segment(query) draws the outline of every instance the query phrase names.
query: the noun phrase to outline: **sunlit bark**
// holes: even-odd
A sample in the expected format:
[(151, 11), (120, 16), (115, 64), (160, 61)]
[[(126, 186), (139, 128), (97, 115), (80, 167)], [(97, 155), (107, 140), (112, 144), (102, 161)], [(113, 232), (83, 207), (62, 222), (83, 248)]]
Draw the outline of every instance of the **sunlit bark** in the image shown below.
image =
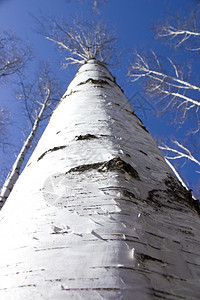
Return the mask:
[(45, 131), (27, 165), (0, 213), (0, 298), (5, 300), (12, 299), (46, 300), (55, 299), (122, 299), (126, 300), (139, 299), (199, 299), (200, 293), (199, 264), (200, 238), (200, 219), (197, 211), (199, 207), (190, 194), (178, 181), (164, 159), (152, 137), (134, 113), (123, 93), (108, 70), (99, 62), (92, 59), (82, 66), (69, 86), (60, 103), (55, 110)]

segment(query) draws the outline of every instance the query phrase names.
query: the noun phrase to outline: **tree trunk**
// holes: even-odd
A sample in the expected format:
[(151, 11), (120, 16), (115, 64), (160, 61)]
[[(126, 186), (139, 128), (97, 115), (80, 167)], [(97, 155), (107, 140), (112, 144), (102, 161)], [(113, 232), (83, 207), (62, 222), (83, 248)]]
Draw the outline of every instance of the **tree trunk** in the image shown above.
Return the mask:
[(200, 219), (195, 207), (195, 203), (190, 194), (178, 181), (167, 164), (148, 131), (134, 113), (123, 93), (108, 70), (96, 60), (90, 60), (79, 69), (61, 102), (55, 110), (45, 131), (26, 167), (22, 173), (0, 214), (0, 299), (8, 300), (17, 299), (39, 300), (84, 299), (122, 299), (126, 300), (139, 299), (200, 299)]
[(34, 122), (30, 133), (24, 143), (13, 165), (9, 174), (8, 175), (2, 188), (0, 191), (0, 209), (2, 208), (5, 202), (9, 196), (18, 178), (24, 161), (27, 153), (31, 146), (33, 140), (36, 135), (39, 125), (49, 101), (50, 92), (49, 90), (43, 104), (41, 104), (41, 108)]

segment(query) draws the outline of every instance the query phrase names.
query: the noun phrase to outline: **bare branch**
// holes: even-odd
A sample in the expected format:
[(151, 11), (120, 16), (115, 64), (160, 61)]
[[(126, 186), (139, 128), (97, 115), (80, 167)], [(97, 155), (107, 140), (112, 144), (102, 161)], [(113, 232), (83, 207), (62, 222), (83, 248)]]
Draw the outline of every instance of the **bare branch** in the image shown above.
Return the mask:
[(172, 170), (177, 178), (186, 189), (188, 190), (188, 187), (187, 186), (179, 174), (175, 168), (165, 156), (165, 160)]
[(153, 51), (153, 59), (146, 59), (145, 56), (140, 54), (136, 52), (135, 56), (135, 60), (130, 69), (129, 74), (133, 82), (143, 78), (144, 81), (146, 94), (147, 93), (152, 96), (159, 96), (159, 100), (165, 103), (163, 110), (164, 111), (170, 108), (176, 109), (179, 113), (179, 117), (183, 123), (189, 113), (195, 114), (197, 119), (197, 127), (196, 131), (200, 130), (199, 114), (200, 102), (200, 86), (193, 84), (188, 80), (186, 80), (186, 73), (182, 72), (174, 62), (169, 58), (166, 59), (166, 63), (168, 60), (168, 66), (164, 61), (159, 60)]
[(182, 46), (184, 46), (187, 50), (198, 51), (200, 50), (200, 28), (199, 15), (199, 11), (197, 10), (196, 12), (192, 11), (188, 17), (188, 15), (185, 17), (176, 15), (171, 18), (164, 25), (159, 23), (156, 27), (155, 25), (156, 37), (159, 38), (163, 38), (167, 39), (171, 42), (173, 42), (173, 44), (176, 48)]
[(191, 151), (176, 140), (171, 142), (176, 146), (173, 148), (172, 148), (166, 145), (160, 146), (158, 147), (166, 153), (167, 153), (166, 158), (166, 159), (171, 160), (184, 159), (189, 160), (196, 164), (200, 167), (200, 161), (195, 158), (191, 153)]
[(42, 24), (44, 37), (49, 40), (55, 43), (58, 47), (58, 48), (67, 52), (65, 67), (66, 66), (71, 63), (77, 63), (82, 64), (90, 59), (96, 59), (103, 63), (107, 63), (110, 59), (114, 52), (113, 47), (115, 40), (111, 34), (108, 34), (108, 31), (105, 25), (101, 22), (97, 23), (81, 23), (73, 19), (73, 23), (74, 24), (70, 25), (65, 22), (59, 23), (51, 20), (47, 25)]
[[(188, 189), (187, 185), (185, 183), (174, 166), (175, 161), (176, 162), (178, 169), (182, 168), (190, 161), (193, 165), (193, 171), (200, 174), (200, 160), (192, 154), (191, 150), (187, 147), (181, 143), (176, 140), (171, 140), (172, 146), (167, 145), (165, 144), (161, 144), (163, 145), (159, 146), (160, 149), (163, 153), (166, 161), (173, 171), (174, 173), (185, 188)], [(195, 149), (192, 150), (196, 151), (195, 150), (197, 146), (195, 143)], [(196, 155), (198, 156), (198, 149)], [(191, 147), (191, 142), (189, 146)], [(195, 186), (194, 189), (196, 190)], [(197, 191), (194, 192), (197, 193)]]
[(26, 46), (22, 46), (21, 47), (22, 43), (13, 33), (5, 32), (5, 33), (1, 35), (0, 42), (0, 77), (3, 78), (14, 74), (18, 72), (24, 67), (26, 63), (30, 58), (30, 49)]

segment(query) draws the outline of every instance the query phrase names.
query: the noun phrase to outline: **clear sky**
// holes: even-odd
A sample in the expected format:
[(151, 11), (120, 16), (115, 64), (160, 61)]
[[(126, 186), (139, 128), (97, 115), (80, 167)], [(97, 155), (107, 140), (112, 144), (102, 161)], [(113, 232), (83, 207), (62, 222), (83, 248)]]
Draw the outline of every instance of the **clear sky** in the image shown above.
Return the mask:
[[(183, 134), (182, 130), (177, 131), (168, 121), (168, 117), (160, 118), (156, 118), (155, 111), (151, 106), (151, 100), (147, 99), (145, 114), (144, 110), (138, 109), (143, 93), (140, 85), (130, 83), (127, 74), (128, 69), (131, 59), (131, 55), (134, 49), (142, 50), (155, 49), (164, 53), (165, 51), (164, 47), (159, 45), (158, 41), (153, 39), (153, 35), (152, 27), (155, 22), (164, 20), (168, 13), (176, 13), (180, 11), (186, 12), (190, 7), (195, 8), (196, 0), (113, 0), (103, 1), (99, 9), (99, 14), (94, 15), (91, 8), (91, 1), (87, 0), (79, 1), (75, 0), (0, 0), (0, 23), (1, 31), (14, 30), (19, 37), (29, 43), (33, 49), (34, 58), (28, 67), (26, 72), (27, 76), (31, 78), (38, 68), (40, 62), (46, 60), (50, 62), (56, 76), (63, 82), (63, 94), (76, 71), (76, 68), (70, 68), (65, 69), (61, 68), (61, 63), (64, 59), (56, 50), (52, 43), (46, 40), (34, 30), (37, 26), (33, 16), (40, 19), (45, 15), (64, 19), (71, 24), (72, 17), (79, 16), (88, 20), (94, 18), (103, 18), (108, 25), (114, 30), (118, 39), (117, 44), (117, 51), (121, 52), (121, 65), (109, 68), (124, 91), (128, 98), (136, 94), (140, 95), (131, 100), (133, 105), (146, 126), (154, 137), (164, 137), (173, 135), (181, 138)], [(4, 168), (13, 162), (14, 156), (20, 148), (24, 139), (24, 134), (27, 135), (28, 122), (24, 115), (23, 104), (16, 100), (14, 92), (15, 88), (10, 81), (8, 83), (0, 86), (0, 107), (6, 107), (12, 113), (12, 121), (11, 125), (8, 129), (10, 147), (6, 148), (6, 152), (0, 152), (1, 157), (0, 162)], [(194, 171), (195, 167), (190, 165), (181, 169), (181, 174), (186, 181), (193, 182), (193, 186), (197, 185), (198, 177)]]

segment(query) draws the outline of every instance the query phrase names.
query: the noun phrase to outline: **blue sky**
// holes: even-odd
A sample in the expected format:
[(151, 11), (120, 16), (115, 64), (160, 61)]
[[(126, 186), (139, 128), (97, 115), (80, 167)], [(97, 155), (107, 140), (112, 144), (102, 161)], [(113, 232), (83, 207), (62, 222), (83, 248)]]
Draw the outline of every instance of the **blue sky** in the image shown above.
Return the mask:
[[(164, 20), (168, 13), (175, 13), (179, 11), (187, 11), (191, 6), (195, 8), (195, 0), (110, 0), (100, 6), (100, 13), (96, 18), (103, 18), (106, 22), (115, 32), (118, 39), (117, 44), (117, 51), (121, 52), (121, 65), (109, 68), (124, 91), (128, 98), (135, 94), (142, 94), (141, 86), (138, 84), (131, 84), (127, 76), (128, 67), (131, 60), (131, 55), (134, 49), (142, 50), (152, 48), (165, 54), (165, 46), (159, 44), (159, 42), (153, 39), (152, 27), (155, 22)], [(29, 65), (26, 72), (27, 77), (32, 77), (37, 70), (40, 62), (46, 60), (50, 62), (57, 78), (61, 80), (63, 84), (63, 94), (76, 71), (76, 68), (70, 68), (65, 69), (61, 68), (61, 63), (63, 59), (50, 42), (46, 40), (34, 30), (37, 26), (32, 15), (40, 19), (46, 15), (67, 20), (69, 24), (74, 16), (80, 16), (88, 20), (94, 18), (89, 1), (85, 0), (80, 1), (76, 0), (0, 0), (0, 23), (1, 31), (14, 30), (19, 37), (29, 43), (33, 49), (34, 59)], [(13, 162), (14, 158), (13, 153), (17, 153), (24, 140), (24, 134), (27, 135), (28, 122), (24, 115), (23, 104), (16, 100), (14, 92), (15, 88), (9, 80), (8, 84), (0, 85), (0, 107), (6, 107), (12, 113), (12, 122), (9, 128), (9, 141), (11, 145), (5, 152), (0, 152), (1, 157), (0, 162), (4, 168)], [(181, 138), (183, 134), (182, 130), (177, 131), (168, 121), (168, 117), (156, 119), (155, 112), (148, 103), (146, 104), (147, 112), (146, 116), (141, 110), (136, 111), (139, 115), (153, 136), (164, 137), (174, 135)], [(186, 181), (193, 182), (193, 185), (197, 184), (198, 177), (195, 171), (195, 167), (188, 164), (180, 172)], [(151, 104), (151, 101), (145, 95), (145, 99)], [(140, 101), (140, 95), (136, 100)], [(132, 104), (138, 106), (138, 102)]]

